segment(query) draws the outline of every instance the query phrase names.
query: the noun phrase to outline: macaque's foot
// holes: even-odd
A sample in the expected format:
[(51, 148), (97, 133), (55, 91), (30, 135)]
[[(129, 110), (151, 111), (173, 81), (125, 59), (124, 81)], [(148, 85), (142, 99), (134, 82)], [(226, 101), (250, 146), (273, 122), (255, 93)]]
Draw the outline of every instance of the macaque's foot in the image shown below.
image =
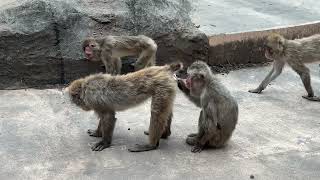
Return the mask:
[(102, 136), (99, 132), (98, 134), (98, 130), (96, 130), (88, 129), (87, 134), (88, 132), (89, 136), (98, 137), (102, 137)]
[(257, 89), (252, 89), (247, 92), (254, 93), (260, 94), (262, 91), (262, 89), (256, 88)]
[(128, 149), (128, 151), (133, 152), (140, 152), (153, 150), (157, 149), (158, 145), (145, 144), (141, 145), (137, 144), (136, 145)]
[(102, 140), (102, 141), (99, 142), (95, 144), (91, 147), (92, 151), (101, 151), (106, 148), (110, 147), (111, 143), (107, 142)]
[(312, 96), (304, 95), (305, 96), (301, 96), (304, 98), (311, 101), (320, 101), (320, 98), (316, 96)]
[[(171, 131), (170, 130), (166, 130), (162, 135), (161, 137), (162, 139), (166, 139), (171, 135)], [(149, 135), (149, 132), (148, 131), (144, 131), (144, 132), (145, 135)]]
[(200, 153), (203, 149), (203, 147), (198, 145), (196, 145), (192, 147), (191, 152), (196, 153)]

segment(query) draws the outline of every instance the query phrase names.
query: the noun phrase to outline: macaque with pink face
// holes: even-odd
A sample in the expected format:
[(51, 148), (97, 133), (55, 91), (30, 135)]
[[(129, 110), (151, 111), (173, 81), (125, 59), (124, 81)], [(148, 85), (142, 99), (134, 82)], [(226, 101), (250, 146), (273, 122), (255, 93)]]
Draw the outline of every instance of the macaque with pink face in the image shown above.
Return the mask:
[(185, 94), (188, 99), (201, 109), (201, 110), (198, 122), (198, 132), (196, 133), (189, 134), (186, 140), (186, 143), (192, 146), (191, 152), (201, 152), (206, 147), (220, 148), (225, 146), (231, 137), (238, 120), (238, 105), (235, 99), (231, 95), (226, 87), (216, 79), (212, 73), (210, 68), (205, 62), (197, 61), (190, 65), (187, 70), (187, 75), (186, 79), (177, 78), (179, 89)]
[(84, 53), (86, 57), (89, 61), (102, 61), (106, 69), (106, 73), (115, 75), (121, 73), (121, 69), (122, 63), (120, 58), (126, 56), (139, 56), (135, 64), (135, 71), (151, 66), (155, 65), (155, 59), (156, 55), (157, 47), (156, 43), (150, 38), (143, 35), (137, 36), (108, 36), (101, 38), (88, 38), (83, 41), (82, 46)]

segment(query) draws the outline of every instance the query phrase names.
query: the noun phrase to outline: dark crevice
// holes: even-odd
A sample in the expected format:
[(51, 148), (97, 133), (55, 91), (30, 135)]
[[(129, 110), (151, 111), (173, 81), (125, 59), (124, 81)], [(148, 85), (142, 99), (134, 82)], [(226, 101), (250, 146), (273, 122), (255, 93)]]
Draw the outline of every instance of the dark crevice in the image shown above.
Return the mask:
[(51, 4), (49, 3), (47, 3), (47, 5), (51, 12), (51, 18), (53, 25), (53, 30), (55, 34), (55, 39), (54, 46), (56, 47), (57, 51), (57, 59), (60, 60), (60, 84), (65, 84), (65, 77), (64, 66), (64, 62), (61, 51), (60, 44), (60, 36), (59, 25), (56, 20), (55, 11)]
[(55, 38), (56, 40), (54, 45), (57, 47), (58, 51), (57, 55), (60, 61), (61, 68), (60, 71), (60, 82), (61, 84), (65, 84), (65, 80), (64, 65), (64, 61), (62, 57), (60, 46), (60, 32), (58, 26), (58, 25), (55, 21), (53, 24), (53, 29), (55, 33)]

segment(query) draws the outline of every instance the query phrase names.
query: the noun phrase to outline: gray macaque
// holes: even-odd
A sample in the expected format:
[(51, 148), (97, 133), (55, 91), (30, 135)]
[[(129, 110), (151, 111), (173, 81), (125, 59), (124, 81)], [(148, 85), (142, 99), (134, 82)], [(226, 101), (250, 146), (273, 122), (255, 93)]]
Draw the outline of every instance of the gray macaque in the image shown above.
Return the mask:
[(106, 73), (115, 75), (121, 73), (121, 69), (122, 63), (120, 58), (126, 56), (139, 56), (135, 64), (135, 71), (148, 67), (155, 65), (155, 61), (157, 48), (155, 41), (148, 37), (143, 35), (138, 36), (108, 36), (101, 38), (88, 38), (83, 41), (82, 46), (84, 52), (87, 59), (91, 61), (102, 61), (106, 69)]
[(228, 141), (230, 139), (238, 121), (238, 105), (236, 101), (225, 87), (213, 75), (210, 68), (206, 63), (199, 61), (192, 63), (187, 70), (187, 79), (178, 79), (178, 87), (185, 94), (188, 99), (201, 109), (201, 111), (198, 122), (198, 132), (187, 136), (186, 143), (193, 146), (191, 152), (201, 152), (205, 147), (222, 148)]
[(277, 78), (281, 73), (286, 62), (298, 75), (299, 75), (306, 90), (308, 94), (301, 97), (313, 101), (320, 101), (320, 98), (315, 96), (311, 85), (311, 81), (309, 69), (304, 64), (304, 62), (308, 62), (320, 60), (320, 35), (316, 35), (305, 38), (293, 40), (287, 40), (282, 36), (278, 34), (270, 34), (267, 38), (265, 54), (266, 58), (274, 61), (272, 70), (268, 74), (258, 87), (254, 89), (249, 90), (249, 92), (254, 93), (260, 93), (266, 88), (269, 83)]
[(174, 71), (179, 70), (183, 65), (179, 63), (174, 63), (170, 65), (149, 67), (138, 71), (122, 75), (113, 76), (109, 74), (98, 74), (92, 75), (73, 81), (70, 86), (66, 87), (72, 102), (86, 111), (92, 110), (96, 113), (100, 120), (97, 130), (88, 130), (89, 136), (102, 137), (102, 140), (91, 147), (93, 151), (100, 151), (111, 146), (112, 136), (116, 121), (115, 114), (116, 111), (122, 111), (136, 106), (151, 98), (151, 114), (149, 130), (149, 143), (141, 145), (138, 144), (128, 149), (130, 152), (137, 152), (153, 150), (158, 147), (160, 138), (167, 135), (170, 131), (170, 126), (172, 115), (173, 102), (175, 98), (176, 90), (176, 82), (173, 76)]

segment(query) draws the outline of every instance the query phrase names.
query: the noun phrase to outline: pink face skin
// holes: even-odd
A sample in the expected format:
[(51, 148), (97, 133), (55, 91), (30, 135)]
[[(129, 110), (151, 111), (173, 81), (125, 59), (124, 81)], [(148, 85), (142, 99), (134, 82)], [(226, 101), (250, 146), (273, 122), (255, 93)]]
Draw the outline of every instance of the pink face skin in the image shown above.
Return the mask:
[(187, 77), (187, 79), (185, 81), (186, 87), (189, 89), (191, 89), (192, 84), (191, 77)]
[(93, 52), (91, 48), (92, 47), (86, 46), (85, 49), (85, 55), (88, 60), (91, 60), (93, 57)]

